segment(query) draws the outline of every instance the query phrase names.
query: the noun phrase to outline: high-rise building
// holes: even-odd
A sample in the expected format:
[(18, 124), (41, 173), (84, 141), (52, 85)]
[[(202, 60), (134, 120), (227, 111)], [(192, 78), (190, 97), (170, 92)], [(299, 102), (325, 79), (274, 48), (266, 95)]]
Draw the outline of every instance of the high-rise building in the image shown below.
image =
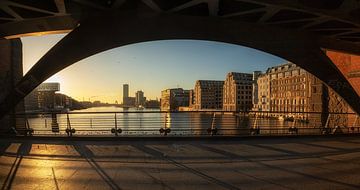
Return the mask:
[(129, 90), (129, 85), (127, 84), (123, 84), (123, 105), (128, 105)]
[(185, 90), (181, 88), (177, 88), (173, 89), (167, 89), (162, 91), (161, 94), (160, 104), (161, 106), (161, 110), (166, 111), (175, 111), (179, 109), (179, 107), (188, 107), (189, 105), (189, 98), (190, 92), (189, 90)]
[(194, 110), (215, 109), (222, 109), (223, 105), (222, 106), (223, 94), (223, 89), (224, 81), (206, 80), (199, 80), (195, 82), (194, 95), (194, 101), (193, 108)]
[(252, 96), (253, 78), (253, 74), (245, 73), (241, 73), (231, 72), (227, 74), (226, 79), (224, 83), (223, 102), (223, 110), (226, 111), (247, 111), (251, 110), (252, 106)]
[(135, 106), (143, 106), (145, 105), (146, 97), (144, 97), (144, 92), (142, 91), (137, 91), (135, 94)]

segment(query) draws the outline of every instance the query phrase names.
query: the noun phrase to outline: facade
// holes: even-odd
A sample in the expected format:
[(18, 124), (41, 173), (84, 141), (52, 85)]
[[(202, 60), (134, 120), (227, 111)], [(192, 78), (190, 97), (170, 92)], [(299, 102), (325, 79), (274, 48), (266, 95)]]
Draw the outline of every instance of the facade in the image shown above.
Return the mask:
[(245, 73), (240, 73), (232, 72), (227, 74), (223, 89), (223, 110), (226, 111), (248, 111), (252, 109), (252, 96), (253, 90), (252, 92), (253, 84), (253, 74)]
[(310, 105), (311, 89), (311, 81), (310, 79), (311, 75), (303, 69), (292, 63), (286, 63), (288, 64), (281, 65), (268, 69), (267, 74), (270, 78), (270, 111), (275, 112), (301, 112), (318, 111), (316, 110), (310, 110), (309, 103)]
[(195, 98), (194, 91), (192, 88), (190, 91), (189, 89), (189, 106), (190, 110), (192, 110), (194, 106), (195, 102)]
[(135, 94), (135, 106), (143, 106), (145, 105), (146, 97), (144, 97), (144, 92), (142, 91), (137, 91)]
[(58, 83), (42, 83), (27, 96), (25, 98), (25, 110), (30, 112), (33, 111), (41, 111), (60, 110), (68, 108), (69, 109), (80, 109), (84, 107), (79, 103), (79, 102), (68, 96), (64, 94), (56, 93), (56, 92), (60, 90), (60, 84)]
[(174, 89), (167, 89), (162, 91), (161, 94), (160, 107), (162, 111), (175, 111), (179, 110), (179, 107), (187, 107), (189, 106), (189, 102), (190, 90), (185, 90), (181, 88), (176, 88)]
[[(130, 97), (129, 94), (129, 85), (127, 84), (123, 84), (123, 106), (126, 107), (134, 107), (139, 105), (136, 105), (136, 97)], [(143, 105), (145, 104), (140, 104)], [(140, 100), (139, 102), (141, 102)]]
[(55, 92), (59, 91), (60, 89), (60, 84), (58, 83), (42, 83), (37, 87), (38, 97), (38, 104), (40, 109), (45, 110), (50, 110), (55, 108)]
[(145, 107), (148, 108), (158, 108), (156, 109), (160, 108), (160, 103), (157, 99), (155, 100), (147, 100), (145, 103)]
[(254, 111), (270, 111), (270, 79), (269, 75), (265, 74), (263, 74), (258, 77), (256, 82), (257, 84), (257, 89), (254, 89), (254, 96), (256, 95), (258, 96), (257, 100), (258, 100), (256, 104), (255, 103), (253, 104), (254, 108)]
[(28, 95), (25, 99), (25, 109), (28, 111), (34, 111), (43, 110), (43, 111), (55, 109), (56, 107), (56, 103), (55, 98), (56, 94), (54, 93), (60, 90), (60, 84), (58, 83), (42, 83)]
[(257, 82), (257, 80), (262, 74), (262, 72), (260, 71), (254, 71), (253, 74), (252, 83), (253, 81), (252, 94), (252, 104), (254, 105), (258, 104), (259, 101), (258, 96), (259, 98), (258, 92), (259, 92), (258, 88), (259, 86)]
[(128, 105), (129, 91), (129, 85), (127, 84), (123, 84), (123, 105)]
[[(265, 73), (258, 77), (257, 81), (258, 87), (257, 92), (259, 102), (255, 104), (253, 109), (256, 111), (270, 111), (272, 116), (279, 116), (292, 117), (309, 121), (313, 126), (323, 126), (327, 123), (332, 126), (339, 125), (349, 125), (350, 121), (355, 120), (344, 114), (337, 114), (329, 115), (328, 112), (345, 113), (352, 112), (342, 98), (339, 97), (333, 90), (328, 87), (320, 80), (311, 74), (296, 65), (291, 63), (285, 64), (269, 68)], [(320, 112), (310, 114), (308, 112)]]
[(41, 109), (39, 108), (38, 97), (38, 93), (37, 89), (34, 89), (31, 93), (26, 96), (24, 100), (25, 104), (25, 110), (28, 111), (35, 111)]
[(193, 109), (195, 110), (214, 109), (218, 110), (222, 109), (223, 105), (222, 107), (223, 91), (224, 81), (204, 80), (198, 80), (197, 82), (196, 80), (193, 96), (194, 100)]

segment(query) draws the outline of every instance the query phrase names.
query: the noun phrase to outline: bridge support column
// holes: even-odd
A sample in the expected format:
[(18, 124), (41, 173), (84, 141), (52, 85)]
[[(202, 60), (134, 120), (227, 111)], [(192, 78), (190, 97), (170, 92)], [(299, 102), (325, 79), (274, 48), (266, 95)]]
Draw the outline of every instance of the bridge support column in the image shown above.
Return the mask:
[[(353, 55), (341, 52), (326, 50), (326, 54), (346, 78), (352, 86), (360, 97), (360, 56), (356, 55)], [(329, 91), (329, 112), (353, 112), (349, 105), (341, 98), (332, 91)], [(345, 124), (347, 126), (352, 126), (355, 121), (356, 124), (357, 115), (334, 115), (330, 120), (330, 125), (334, 126), (338, 125), (340, 126)]]
[[(4, 100), (11, 90), (15, 88), (16, 83), (21, 79), (23, 75), (22, 60), (22, 44), (20, 39), (16, 39), (10, 40), (0, 39), (0, 101)], [(24, 103), (22, 100), (15, 108), (10, 111), (8, 115), (0, 119), (0, 133), (4, 133), (11, 132), (11, 128), (14, 127), (17, 129), (24, 128), (25, 124), (24, 119), (17, 119), (14, 114), (17, 112), (24, 112)]]

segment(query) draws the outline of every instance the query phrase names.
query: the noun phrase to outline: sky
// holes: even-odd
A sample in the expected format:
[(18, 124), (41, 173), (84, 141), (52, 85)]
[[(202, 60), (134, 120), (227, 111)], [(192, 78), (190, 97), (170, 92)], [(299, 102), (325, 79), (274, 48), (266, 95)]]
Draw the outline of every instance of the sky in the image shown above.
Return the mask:
[[(112, 49), (92, 56), (82, 60), (64, 69), (47, 80), (47, 82), (60, 82), (60, 92), (79, 100), (92, 101), (99, 100), (103, 102), (114, 103), (115, 101), (122, 102), (122, 85), (126, 83), (129, 84), (130, 92), (130, 96), (135, 96), (135, 91), (142, 90), (147, 99), (153, 99), (160, 98), (161, 94), (161, 90), (180, 87), (186, 89), (193, 89), (196, 80), (224, 80), (228, 72), (246, 72), (250, 73), (256, 70), (264, 71), (269, 67), (287, 62), (278, 57), (253, 49), (241, 46), (219, 42), (192, 40), (164, 40), (160, 41), (153, 41), (133, 44)], [(24, 74), (53, 46), (67, 34), (56, 34), (52, 35), (25, 37), (21, 39), (23, 43), (23, 60)]]

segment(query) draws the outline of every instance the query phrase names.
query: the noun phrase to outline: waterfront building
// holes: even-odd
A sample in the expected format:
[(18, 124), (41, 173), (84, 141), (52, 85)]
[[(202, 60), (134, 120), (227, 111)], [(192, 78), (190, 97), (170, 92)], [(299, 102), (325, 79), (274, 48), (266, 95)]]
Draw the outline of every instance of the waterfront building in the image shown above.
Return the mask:
[(40, 109), (47, 110), (53, 109), (55, 106), (55, 92), (59, 91), (60, 89), (60, 84), (58, 83), (43, 83), (39, 85), (37, 89), (38, 95), (38, 104)]
[[(258, 87), (257, 91), (259, 103), (255, 104), (253, 110), (260, 111), (271, 112), (270, 115), (275, 116), (291, 117), (309, 121), (316, 126), (323, 126), (328, 121), (333, 126), (336, 124), (343, 125), (351, 120), (345, 115), (335, 115), (329, 116), (328, 112), (339, 112), (346, 113), (351, 111), (345, 101), (341, 98), (331, 89), (326, 86), (322, 81), (303, 69), (292, 63), (288, 63), (276, 66), (267, 69), (266, 73), (259, 76), (257, 80)], [(308, 114), (312, 112), (318, 112), (318, 114)]]
[(199, 80), (195, 82), (194, 94), (193, 92), (194, 100), (193, 109), (196, 110), (201, 110), (212, 109), (221, 110), (223, 106), (222, 104), (223, 94), (223, 89), (224, 81), (206, 80)]
[(138, 106), (143, 106), (145, 105), (146, 97), (144, 97), (144, 92), (142, 91), (137, 91), (135, 94), (135, 106), (140, 107)]
[(136, 97), (130, 97), (129, 94), (129, 84), (123, 84), (123, 106), (126, 107), (135, 107), (136, 105)]
[[(322, 88), (322, 83), (315, 83), (311, 81), (312, 75), (296, 65), (292, 63), (288, 63), (270, 68), (267, 72), (270, 78), (270, 111), (277, 112), (302, 112), (317, 111), (321, 111), (322, 105), (321, 107), (322, 102), (320, 99), (311, 101), (311, 97), (315, 98), (318, 93), (310, 88), (314, 85), (313, 89), (318, 89)], [(310, 106), (311, 102), (316, 103), (318, 106)]]
[(155, 108), (159, 109), (160, 107), (160, 103), (157, 99), (155, 100), (147, 100), (145, 103), (145, 107), (148, 108)]
[[(293, 112), (298, 112), (321, 111), (322, 105), (322, 101), (317, 99), (323, 99), (309, 89), (313, 86), (316, 88), (321, 88), (322, 83), (316, 83), (315, 80), (311, 81), (312, 77), (310, 74), (303, 69), (292, 63), (288, 63), (270, 68), (265, 73), (257, 78), (258, 89), (254, 89), (254, 96), (256, 92), (259, 100), (254, 106), (254, 110), (261, 111), (282, 112), (282, 115), (294, 115)], [(314, 106), (309, 106), (312, 102)]]
[(257, 89), (254, 89), (253, 92), (254, 92), (253, 96), (258, 96), (257, 101), (257, 103), (253, 103), (254, 108), (252, 109), (255, 111), (270, 111), (270, 79), (269, 75), (265, 73), (259, 76), (258, 77), (256, 82), (257, 84)]
[(192, 110), (194, 106), (195, 102), (195, 98), (194, 91), (192, 88), (190, 91), (189, 89), (189, 110)]
[(25, 98), (25, 110), (29, 111), (42, 110), (44, 111), (54, 109), (56, 104), (55, 103), (55, 92), (56, 92), (60, 90), (60, 84), (58, 83), (42, 83), (35, 89), (26, 97)]
[(259, 86), (257, 82), (257, 80), (262, 74), (262, 72), (260, 71), (254, 71), (253, 73), (252, 84), (253, 82), (252, 89), (252, 104), (254, 105), (258, 104), (259, 100), (258, 95), (259, 89), (258, 91)]
[(168, 89), (164, 90), (161, 92), (160, 107), (162, 111), (174, 111), (179, 110), (179, 107), (188, 107), (189, 105), (189, 98), (190, 90), (185, 90), (181, 88), (175, 88), (173, 89)]
[(58, 83), (42, 83), (36, 88), (27, 96), (25, 98), (25, 110), (28, 111), (43, 111), (60, 110), (68, 108), (71, 109), (79, 109), (83, 107), (77, 101), (70, 97), (64, 94), (58, 93), (57, 93), (60, 89), (60, 84)]
[(28, 111), (35, 111), (40, 110), (38, 100), (38, 93), (37, 89), (34, 89), (31, 93), (26, 96), (24, 100), (25, 110)]
[(129, 90), (129, 85), (127, 84), (123, 84), (123, 105), (128, 105)]
[(231, 72), (227, 74), (226, 79), (223, 86), (223, 110), (226, 111), (247, 111), (251, 110), (252, 106), (252, 96), (253, 90), (252, 92), (253, 80), (253, 74), (245, 73), (241, 73)]

